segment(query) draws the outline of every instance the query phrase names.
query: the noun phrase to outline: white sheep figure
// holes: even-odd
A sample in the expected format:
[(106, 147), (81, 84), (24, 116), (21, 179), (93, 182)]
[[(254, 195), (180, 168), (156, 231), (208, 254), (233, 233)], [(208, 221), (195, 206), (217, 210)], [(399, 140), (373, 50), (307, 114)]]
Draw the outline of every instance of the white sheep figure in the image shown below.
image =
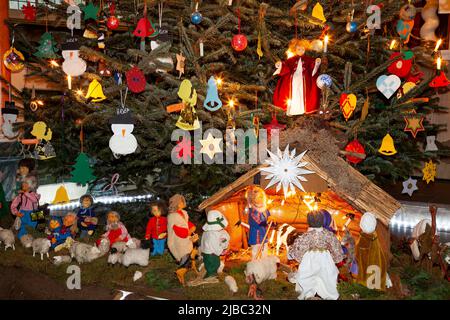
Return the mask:
[(224, 280), (225, 284), (227, 285), (229, 289), (233, 294), (238, 292), (238, 288), (236, 280), (232, 276), (228, 275), (224, 277)]
[(20, 239), (20, 242), (24, 248), (31, 248), (33, 240), (34, 239), (32, 235), (28, 234), (24, 234)]
[(128, 265), (136, 264), (143, 267), (147, 266), (149, 262), (150, 249), (135, 249), (129, 248), (131, 249), (127, 249), (120, 259), (120, 263), (126, 267), (130, 266)]
[(114, 243), (111, 249), (107, 261), (108, 265), (112, 265), (113, 266), (118, 263), (122, 260), (123, 252), (118, 251), (115, 247), (114, 249)]
[(5, 247), (5, 252), (7, 249), (8, 248), (13, 248), (11, 249), (15, 250), (15, 238), (13, 232), (11, 231), (13, 230), (0, 228), (0, 244), (3, 243)]
[(40, 254), (41, 260), (43, 260), (43, 256), (45, 253), (47, 257), (49, 257), (49, 253), (48, 252), (51, 246), (51, 241), (45, 238), (38, 238), (33, 240), (32, 245), (33, 253), (33, 257), (35, 257), (35, 254), (38, 253)]
[(70, 250), (71, 257), (75, 259), (79, 264), (85, 263), (89, 263), (104, 255), (108, 252), (109, 246), (109, 241), (106, 239), (102, 239), (98, 247), (93, 245), (88, 244), (79, 242), (74, 242), (71, 247)]
[(141, 241), (139, 239), (135, 238), (131, 238), (126, 244), (128, 248), (134, 249), (141, 248)]
[(65, 263), (69, 263), (73, 260), (72, 259), (70, 256), (66, 255), (61, 255), (63, 256), (54, 256), (53, 259), (53, 264), (57, 266), (58, 266)]
[(118, 253), (121, 253), (125, 252), (128, 247), (126, 242), (119, 241), (112, 244), (111, 249), (116, 249)]
[(251, 276), (253, 275), (257, 284), (259, 284), (266, 280), (277, 279), (277, 264), (280, 263), (280, 259), (276, 256), (268, 256), (257, 260), (253, 260), (247, 263), (246, 268), (244, 272), (246, 279), (250, 282)]

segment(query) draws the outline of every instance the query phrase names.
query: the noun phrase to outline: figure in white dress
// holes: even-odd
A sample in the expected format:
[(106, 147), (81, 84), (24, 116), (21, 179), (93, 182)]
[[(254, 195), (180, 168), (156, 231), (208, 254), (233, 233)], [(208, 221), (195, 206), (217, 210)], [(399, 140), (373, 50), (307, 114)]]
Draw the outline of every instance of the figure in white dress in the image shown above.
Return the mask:
[(109, 141), (109, 146), (113, 153), (116, 157), (120, 155), (126, 155), (134, 153), (138, 146), (137, 141), (135, 137), (132, 133), (134, 129), (134, 121), (130, 109), (122, 107), (117, 110), (116, 116), (112, 118), (110, 122), (112, 130), (114, 134)]
[(339, 241), (334, 234), (326, 229), (322, 228), (324, 219), (323, 214), (319, 211), (313, 211), (308, 213), (307, 219), (309, 226), (308, 231), (297, 238), (293, 244), (289, 249), (289, 258), (297, 260), (299, 263), (298, 271), (291, 281), (296, 283), (296, 291), (300, 293), (299, 300), (302, 300), (314, 297), (316, 294), (323, 299), (332, 300), (337, 300), (339, 296), (337, 289), (337, 283), (339, 271), (336, 264), (341, 263), (344, 258), (343, 252)]

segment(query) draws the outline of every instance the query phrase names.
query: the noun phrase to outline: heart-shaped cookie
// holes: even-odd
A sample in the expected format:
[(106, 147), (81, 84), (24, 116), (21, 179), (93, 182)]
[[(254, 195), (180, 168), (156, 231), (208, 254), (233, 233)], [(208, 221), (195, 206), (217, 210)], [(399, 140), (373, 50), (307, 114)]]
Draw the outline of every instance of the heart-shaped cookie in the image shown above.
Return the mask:
[(390, 99), (395, 92), (399, 89), (401, 85), (401, 81), (399, 77), (395, 75), (381, 75), (377, 80), (376, 85), (378, 90), (388, 99)]

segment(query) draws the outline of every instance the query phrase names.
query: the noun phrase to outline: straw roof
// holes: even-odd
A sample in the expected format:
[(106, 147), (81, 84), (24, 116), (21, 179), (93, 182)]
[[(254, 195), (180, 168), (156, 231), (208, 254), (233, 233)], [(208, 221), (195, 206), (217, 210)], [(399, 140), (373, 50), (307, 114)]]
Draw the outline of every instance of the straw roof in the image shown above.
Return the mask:
[[(369, 211), (375, 214), (382, 223), (387, 226), (390, 220), (400, 207), (400, 203), (351, 166), (343, 159), (336, 156), (334, 170), (337, 168), (345, 168), (345, 172), (340, 171), (337, 175), (332, 167), (321, 165), (321, 159), (317, 159), (314, 153), (307, 153), (303, 156), (303, 161), (308, 162), (306, 168), (312, 171), (325, 181), (330, 189), (347, 202), (355, 209), (361, 212), (365, 212)], [(267, 165), (261, 165), (252, 169), (230, 184), (220, 190), (200, 204), (198, 209), (203, 210), (219, 203), (225, 200), (249, 185), (255, 184), (255, 177), (260, 173), (260, 169)], [(347, 185), (352, 184), (357, 187), (351, 190), (344, 188), (341, 180), (345, 180)], [(305, 190), (311, 192), (317, 192), (317, 190), (309, 191), (306, 185)]]

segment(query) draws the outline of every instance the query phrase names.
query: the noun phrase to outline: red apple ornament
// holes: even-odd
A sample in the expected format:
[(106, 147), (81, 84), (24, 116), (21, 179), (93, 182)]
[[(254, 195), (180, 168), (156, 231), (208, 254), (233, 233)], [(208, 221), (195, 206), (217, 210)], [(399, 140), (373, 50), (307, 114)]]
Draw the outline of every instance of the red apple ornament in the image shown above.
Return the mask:
[[(359, 154), (366, 155), (365, 150), (363, 146), (359, 141), (355, 139), (356, 140), (351, 141), (345, 148), (345, 151)], [(354, 156), (346, 155), (346, 158), (350, 163), (357, 164), (359, 163), (364, 160), (360, 158)]]
[(111, 30), (116, 30), (119, 26), (119, 19), (115, 16), (110, 16), (107, 20), (107, 27)]

